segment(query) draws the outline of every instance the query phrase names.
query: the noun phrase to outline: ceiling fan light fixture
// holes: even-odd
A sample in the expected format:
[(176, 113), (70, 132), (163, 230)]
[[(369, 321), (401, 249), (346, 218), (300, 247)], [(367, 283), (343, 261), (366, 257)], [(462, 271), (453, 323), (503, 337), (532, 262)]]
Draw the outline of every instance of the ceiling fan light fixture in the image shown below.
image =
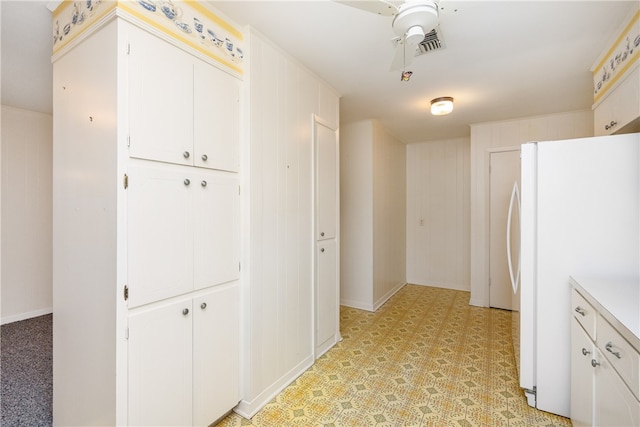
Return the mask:
[(454, 99), (451, 97), (441, 97), (431, 100), (431, 115), (445, 115), (451, 113), (453, 109), (453, 103)]
[(419, 24), (414, 26), (410, 27), (407, 31), (405, 36), (406, 42), (409, 46), (416, 45), (422, 41), (425, 37), (425, 33), (423, 28)]

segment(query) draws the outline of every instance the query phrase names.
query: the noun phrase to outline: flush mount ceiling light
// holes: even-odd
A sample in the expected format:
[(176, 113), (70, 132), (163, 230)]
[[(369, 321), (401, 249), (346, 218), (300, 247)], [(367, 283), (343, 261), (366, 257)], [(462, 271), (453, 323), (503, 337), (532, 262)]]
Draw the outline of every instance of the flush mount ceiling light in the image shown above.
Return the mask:
[(453, 109), (453, 103), (454, 99), (451, 97), (441, 97), (431, 100), (431, 114), (436, 115), (445, 115), (451, 113)]

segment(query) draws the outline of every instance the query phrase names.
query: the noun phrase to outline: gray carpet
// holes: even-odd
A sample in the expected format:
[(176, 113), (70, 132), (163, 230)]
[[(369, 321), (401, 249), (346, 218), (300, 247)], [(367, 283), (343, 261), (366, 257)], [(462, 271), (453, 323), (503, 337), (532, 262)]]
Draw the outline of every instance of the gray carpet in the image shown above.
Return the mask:
[(22, 321), (16, 322), (0, 326), (0, 382), (1, 386), (0, 403), (1, 418), (0, 423), (1, 427), (52, 426), (52, 315), (46, 315)]

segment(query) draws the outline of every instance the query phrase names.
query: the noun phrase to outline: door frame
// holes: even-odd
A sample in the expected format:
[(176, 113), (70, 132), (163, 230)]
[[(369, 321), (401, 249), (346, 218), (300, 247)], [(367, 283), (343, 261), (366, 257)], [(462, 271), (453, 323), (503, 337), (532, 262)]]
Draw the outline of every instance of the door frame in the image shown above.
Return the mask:
[[(340, 172), (339, 131), (337, 127), (316, 114), (311, 114), (312, 138), (312, 186), (311, 190), (312, 198), (312, 226), (310, 231), (312, 250), (312, 258), (311, 262), (313, 275), (312, 280), (312, 338), (311, 342), (312, 346), (313, 360), (316, 360), (336, 343), (342, 340), (340, 332), (340, 190)], [(317, 129), (319, 125), (327, 128), (335, 132), (336, 156), (336, 227), (335, 231), (336, 259), (336, 284), (337, 288), (336, 293), (336, 330), (334, 343), (327, 348), (317, 346), (316, 342), (317, 330), (317, 292), (318, 270), (317, 254), (318, 242), (316, 234), (317, 226), (317, 139)]]

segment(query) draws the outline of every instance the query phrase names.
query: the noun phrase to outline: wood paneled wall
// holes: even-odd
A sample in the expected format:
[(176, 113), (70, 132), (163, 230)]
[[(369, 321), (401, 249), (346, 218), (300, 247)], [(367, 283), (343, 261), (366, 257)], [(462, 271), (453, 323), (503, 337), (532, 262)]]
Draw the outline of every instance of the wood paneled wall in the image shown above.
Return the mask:
[(342, 126), (341, 132), (341, 301), (343, 305), (374, 311), (406, 283), (406, 243), (405, 238), (406, 210), (406, 145), (388, 133), (375, 121), (367, 120)]
[(1, 122), (2, 160), (2, 227), (2, 273), (0, 282), (2, 298), (1, 323), (8, 323), (50, 313), (52, 309), (52, 115), (6, 106), (2, 106)]
[(593, 136), (593, 114), (591, 109), (518, 119), (485, 123), (471, 125), (471, 285), (471, 305), (489, 306), (489, 206), (488, 202), (489, 188), (489, 152), (498, 148), (515, 146), (532, 141), (558, 140)]
[(470, 257), (469, 242), (470, 212), (469, 193), (470, 189), (469, 166), (469, 138), (461, 138), (412, 144), (407, 146), (407, 279), (409, 283), (461, 290), (470, 290)]
[(313, 325), (313, 174), (312, 125), (313, 113), (332, 124), (338, 125), (339, 97), (333, 90), (257, 32), (251, 29), (248, 36), (250, 46), (247, 103), (245, 118), (248, 129), (243, 157), (245, 182), (243, 193), (244, 212), (250, 212), (244, 223), (246, 249), (242, 265), (244, 285), (242, 293), (244, 325), (243, 350), (243, 399), (237, 409), (241, 415), (250, 417), (282, 389), (314, 362)]

